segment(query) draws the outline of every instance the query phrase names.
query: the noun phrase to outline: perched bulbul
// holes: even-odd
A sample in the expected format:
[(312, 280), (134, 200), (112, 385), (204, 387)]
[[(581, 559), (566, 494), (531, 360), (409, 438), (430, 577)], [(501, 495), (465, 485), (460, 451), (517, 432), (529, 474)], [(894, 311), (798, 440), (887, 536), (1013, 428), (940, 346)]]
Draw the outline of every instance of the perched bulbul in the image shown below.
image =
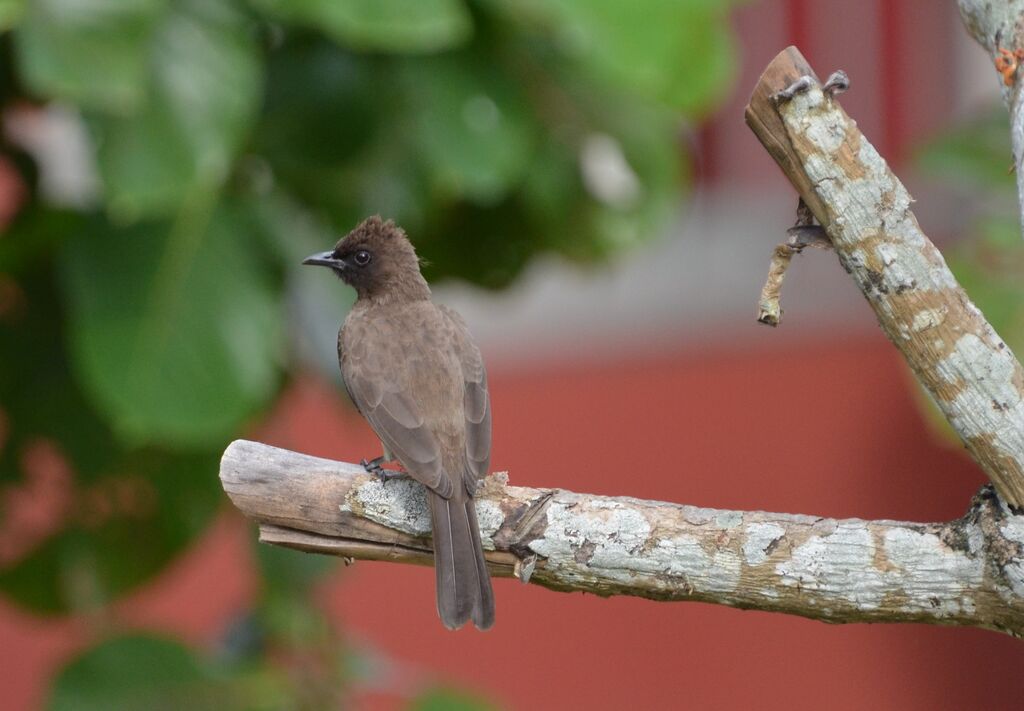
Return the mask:
[(380, 474), (382, 462), (397, 460), (414, 479), (426, 486), (432, 524), (438, 614), (446, 627), (456, 630), (471, 618), (479, 629), (489, 629), (494, 621), (493, 593), (483, 554), (473, 498), (479, 480), (487, 474), (491, 447), (491, 413), (484, 362), (461, 317), (451, 309), (434, 304), (413, 246), (399, 227), (376, 216), (366, 219), (337, 243), (333, 250), (308, 257), (303, 264), (327, 266), (357, 291), (357, 299), (338, 334), (339, 365), (348, 395), (382, 442), (384, 455), (363, 465)]

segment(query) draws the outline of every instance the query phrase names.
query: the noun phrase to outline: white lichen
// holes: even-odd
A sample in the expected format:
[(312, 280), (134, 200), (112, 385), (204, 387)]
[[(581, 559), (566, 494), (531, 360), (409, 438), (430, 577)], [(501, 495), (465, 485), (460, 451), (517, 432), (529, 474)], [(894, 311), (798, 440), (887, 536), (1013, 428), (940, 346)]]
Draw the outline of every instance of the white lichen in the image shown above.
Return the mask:
[(1019, 461), (1024, 459), (1024, 398), (1013, 380), (1017, 363), (1007, 348), (992, 348), (976, 335), (968, 333), (958, 339), (949, 355), (936, 364), (936, 371), (942, 379), (951, 384), (970, 383), (970, 387), (960, 387), (950, 406), (951, 424), (965, 437), (987, 437), (993, 446), (1003, 450), (1009, 456)]
[(817, 592), (824, 596), (847, 601), (862, 609), (869, 610), (879, 607), (886, 592), (882, 572), (873, 566), (875, 548), (871, 533), (867, 530), (862, 522), (840, 522), (833, 533), (823, 536), (813, 536), (795, 549), (789, 559), (776, 564), (775, 570), (783, 585)]
[(755, 566), (764, 562), (769, 558), (768, 548), (777, 542), (785, 533), (785, 529), (780, 525), (769, 522), (756, 522), (748, 525), (746, 538), (742, 546), (743, 555), (748, 565)]
[(602, 576), (620, 583), (629, 583), (636, 572), (652, 572), (657, 568), (647, 560), (642, 551), (651, 533), (651, 526), (642, 513), (609, 500), (580, 501), (574, 498), (556, 498), (551, 501), (546, 513), (547, 523), (545, 535), (531, 544), (531, 548), (539, 555), (564, 561), (577, 561), (574, 567), (578, 573), (590, 568), (600, 569)]
[[(890, 566), (885, 574), (889, 587), (903, 592), (905, 609), (912, 610), (935, 610), (946, 616), (961, 612), (960, 595), (954, 595), (957, 591), (981, 586), (984, 570), (983, 561), (946, 545), (937, 534), (894, 527), (886, 532), (884, 538), (884, 550)], [(938, 595), (937, 591), (946, 591), (945, 595)]]
[(709, 554), (704, 548), (699, 539), (690, 535), (684, 534), (672, 538), (659, 540), (650, 557), (653, 571), (672, 578), (682, 578), (694, 592), (732, 592), (738, 587), (742, 569), (741, 562), (728, 549)]
[[(1013, 592), (1017, 597), (1024, 597), (1024, 558), (1020, 558), (1005, 565), (1004, 570)], [(1009, 516), (1005, 524), (1000, 527), (1000, 531), (1007, 540), (1013, 541), (1024, 547), (1024, 516)]]
[(806, 129), (805, 134), (815, 148), (824, 153), (831, 154), (838, 150), (846, 139), (846, 131), (838, 115), (833, 114), (821, 120), (809, 122)]
[[(911, 326), (911, 330), (916, 333), (939, 326), (944, 322), (947, 312), (945, 307), (937, 308), (923, 308), (914, 315)], [(942, 342), (939, 341), (940, 347)]]
[(689, 523), (695, 525), (703, 525), (713, 520), (718, 515), (719, 511), (715, 509), (686, 505), (681, 508), (684, 519)]
[(724, 530), (732, 529), (741, 526), (743, 522), (743, 512), (739, 511), (722, 511), (715, 516), (715, 525)]
[(427, 536), (431, 529), (431, 521), (426, 499), (426, 490), (423, 485), (411, 479), (404, 479), (389, 480), (386, 484), (377, 479), (371, 479), (357, 485), (350, 491), (346, 501), (339, 506), (341, 510), (347, 512), (361, 512), (363, 516), (370, 520), (416, 536)]
[(483, 500), (477, 499), (475, 502), (478, 523), (484, 548), (490, 550), (494, 549), (492, 538), (504, 522), (504, 514), (501, 508), (497, 503), (490, 500)]

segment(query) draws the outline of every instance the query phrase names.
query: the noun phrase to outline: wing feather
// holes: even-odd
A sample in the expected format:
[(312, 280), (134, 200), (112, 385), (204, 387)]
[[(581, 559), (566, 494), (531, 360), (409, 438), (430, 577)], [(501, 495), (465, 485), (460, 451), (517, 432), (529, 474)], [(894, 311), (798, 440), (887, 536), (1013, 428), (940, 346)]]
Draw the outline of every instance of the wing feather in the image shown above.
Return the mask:
[(464, 473), (465, 484), (470, 494), (474, 494), (479, 480), (486, 476), (489, 468), (491, 452), (491, 409), (486, 370), (481, 353), (471, 338), (467, 325), (458, 313), (446, 307), (440, 306), (450, 325), (452, 341), (459, 352), (464, 384), (464, 399), (466, 466)]
[(400, 460), (412, 477), (445, 498), (450, 498), (454, 490), (451, 478), (443, 471), (441, 446), (417, 411), (416, 404), (409, 394), (412, 389), (409, 382), (411, 370), (405, 358), (391, 351), (391, 346), (372, 325), (368, 328), (358, 321), (346, 324), (347, 337), (344, 332), (338, 343), (344, 342), (345, 347), (340, 350), (343, 380), (353, 402), (389, 451)]

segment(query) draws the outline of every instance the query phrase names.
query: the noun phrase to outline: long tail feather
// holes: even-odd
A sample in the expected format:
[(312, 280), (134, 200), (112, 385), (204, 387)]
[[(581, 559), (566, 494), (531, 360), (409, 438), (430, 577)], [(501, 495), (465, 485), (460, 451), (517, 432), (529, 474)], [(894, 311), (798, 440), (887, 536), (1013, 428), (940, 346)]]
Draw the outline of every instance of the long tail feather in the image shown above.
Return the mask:
[(431, 510), (435, 559), (437, 609), (443, 624), (450, 629), (457, 629), (471, 618), (479, 629), (488, 629), (494, 622), (494, 607), (493, 594), (483, 555), (473, 502), (470, 498), (455, 497), (447, 500), (431, 492), (428, 496)]

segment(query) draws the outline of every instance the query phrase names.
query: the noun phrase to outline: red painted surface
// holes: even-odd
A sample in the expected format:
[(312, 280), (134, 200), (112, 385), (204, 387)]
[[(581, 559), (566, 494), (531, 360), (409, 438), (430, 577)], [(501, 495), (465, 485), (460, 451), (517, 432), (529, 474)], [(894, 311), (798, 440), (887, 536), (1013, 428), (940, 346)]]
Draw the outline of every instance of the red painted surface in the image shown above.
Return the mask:
[[(935, 443), (917, 414), (898, 355), (881, 339), (743, 353), (674, 354), (658, 359), (571, 368), (492, 372), (495, 424), (494, 468), (509, 470), (513, 484), (561, 486), (575, 490), (663, 499), (717, 507), (756, 508), (827, 515), (942, 520), (960, 515), (983, 477), (963, 454)], [(445, 680), (482, 691), (511, 708), (694, 708), (965, 709), (1019, 709), (1024, 695), (1024, 645), (1005, 636), (977, 630), (885, 625), (830, 626), (797, 618), (696, 604), (664, 603), (557, 593), (507, 580), (496, 580), (498, 623), (492, 631), (447, 633), (436, 620), (430, 569), (363, 562), (335, 574), (319, 598), (351, 637), (389, 657), (395, 668), (360, 696), (360, 707), (391, 708), (426, 681)], [(118, 608), (125, 625), (156, 627), (198, 643), (214, 639), (222, 625), (251, 599), (255, 586), (246, 545), (249, 527), (228, 515), (190, 552), (161, 577)], [(82, 642), (85, 623), (31, 621), (0, 605), (0, 706), (11, 711), (35, 708), (44, 695), (46, 676)], [(329, 389), (307, 381), (292, 389), (262, 437), (309, 453), (352, 460), (375, 452), (377, 445), (364, 423)]]
[(955, 53), (949, 50), (953, 36), (964, 31), (953, 7), (937, 13), (935, 0), (878, 0), (874, 2), (851, 2), (847, 0), (764, 0), (739, 6), (732, 14), (734, 28), (739, 38), (740, 67), (729, 98), (703, 125), (697, 137), (696, 151), (701, 177), (714, 186), (724, 188), (779, 186), (787, 184), (775, 164), (743, 123), (743, 109), (764, 67), (783, 47), (793, 44), (799, 48), (823, 81), (835, 69), (845, 69), (851, 79), (851, 89), (840, 98), (845, 109), (890, 164), (898, 166), (905, 181), (908, 177), (906, 163), (916, 146), (950, 120), (954, 103)]
[(904, 88), (907, 79), (905, 71), (906, 65), (903, 59), (907, 49), (913, 49), (905, 30), (901, 3), (893, 3), (889, 0), (877, 0), (878, 13), (880, 20), (879, 25), (881, 65), (879, 75), (882, 102), (885, 107), (880, 149), (883, 155), (889, 156), (889, 161), (895, 163), (900, 160), (904, 145), (905, 116), (907, 108), (905, 100), (907, 93)]
[[(921, 425), (897, 355), (880, 339), (785, 350), (666, 355), (663, 359), (587, 366), (581, 370), (493, 371), (496, 469), (509, 469), (513, 482), (670, 500), (726, 508), (754, 508), (826, 515), (941, 520), (958, 516), (983, 478), (964, 455), (936, 444)], [(397, 670), (360, 697), (360, 706), (391, 707), (428, 680), (444, 679), (479, 689), (512, 708), (675, 708), (1020, 709), (1024, 698), (1024, 645), (992, 632), (919, 626), (830, 626), (795, 618), (695, 604), (667, 604), (556, 593), (497, 580), (498, 624), (490, 633), (446, 633), (435, 619), (430, 570), (363, 563), (337, 573), (320, 598), (351, 636), (389, 656)], [(842, 66), (854, 84), (842, 102), (889, 158), (906, 154), (909, 140), (933, 129), (948, 115), (950, 54), (933, 50), (952, 32), (953, 13), (934, 13), (934, 0), (852, 3), (841, 0), (767, 0), (742, 6), (735, 15), (743, 61), (733, 97), (701, 132), (707, 142), (704, 176), (719, 186), (783, 184), (777, 168), (742, 123), (741, 109), (763, 66), (787, 43), (796, 43), (822, 74)], [(159, 578), (116, 608), (123, 625), (160, 629), (198, 644), (208, 642), (256, 594), (245, 524), (228, 512), (196, 546)], [(88, 638), (85, 621), (29, 619), (0, 602), (0, 710), (36, 709), (43, 701), (48, 676)], [(368, 428), (329, 390), (307, 381), (291, 391), (262, 439), (323, 456), (357, 459), (377, 450)], [(900, 27), (912, 27), (921, 47), (899, 41)]]
[(787, 29), (786, 42), (801, 49), (810, 62), (811, 42), (813, 32), (809, 22), (809, 0), (785, 0), (784, 9), (785, 25)]

